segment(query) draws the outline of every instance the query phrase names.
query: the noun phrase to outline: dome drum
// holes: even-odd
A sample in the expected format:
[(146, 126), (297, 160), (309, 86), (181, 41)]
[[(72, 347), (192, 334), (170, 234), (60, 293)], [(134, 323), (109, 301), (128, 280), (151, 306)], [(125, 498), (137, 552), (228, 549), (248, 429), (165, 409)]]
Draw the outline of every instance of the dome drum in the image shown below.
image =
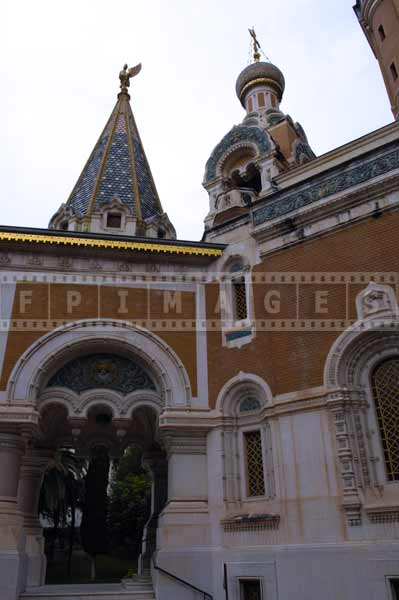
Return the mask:
[(262, 86), (273, 90), (276, 94), (279, 101), (281, 101), (285, 87), (285, 80), (283, 74), (276, 66), (271, 63), (265, 62), (257, 62), (250, 65), (243, 70), (239, 76), (236, 83), (236, 93), (241, 103), (245, 108), (245, 99), (249, 91), (255, 87)]

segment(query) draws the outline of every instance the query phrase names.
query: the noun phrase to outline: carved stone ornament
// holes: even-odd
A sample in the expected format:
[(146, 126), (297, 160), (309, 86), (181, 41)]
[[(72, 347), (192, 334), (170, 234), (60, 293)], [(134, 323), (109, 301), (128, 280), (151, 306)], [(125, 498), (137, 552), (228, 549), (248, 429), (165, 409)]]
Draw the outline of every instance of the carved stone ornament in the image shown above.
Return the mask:
[(382, 285), (371, 282), (358, 296), (356, 300), (356, 304), (358, 316), (359, 319), (363, 319), (381, 312), (387, 312), (396, 313), (398, 309), (395, 293), (392, 287), (387, 285)]
[(1, 252), (3, 253), (0, 253), (0, 264), (2, 265), (6, 265), (10, 264), (11, 260), (9, 255), (5, 253)]

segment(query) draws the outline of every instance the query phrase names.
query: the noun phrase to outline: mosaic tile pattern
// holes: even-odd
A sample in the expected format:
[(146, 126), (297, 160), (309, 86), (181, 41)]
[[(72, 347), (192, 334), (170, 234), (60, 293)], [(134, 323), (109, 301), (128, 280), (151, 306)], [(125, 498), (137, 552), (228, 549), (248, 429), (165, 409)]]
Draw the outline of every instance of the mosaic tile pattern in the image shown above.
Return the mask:
[(248, 142), (253, 143), (257, 146), (259, 155), (271, 150), (271, 145), (270, 140), (266, 132), (258, 127), (239, 125), (233, 127), (224, 137), (218, 145), (214, 149), (206, 164), (205, 179), (205, 183), (215, 179), (216, 175), (217, 166), (222, 157), (230, 148), (236, 144)]
[(111, 202), (115, 197), (128, 206), (134, 216), (136, 212), (134, 201), (132, 172), (131, 159), (129, 150), (128, 137), (124, 114), (119, 114), (116, 126), (108, 152), (104, 166), (101, 182), (96, 198), (95, 207), (100, 209), (102, 204)]
[[(91, 209), (99, 209), (103, 205), (117, 198), (128, 207), (133, 216), (137, 216), (137, 203), (140, 202), (142, 217), (146, 219), (163, 212), (159, 200), (148, 163), (145, 155), (129, 103), (123, 99), (118, 101), (108, 123), (70, 197), (69, 204), (74, 214), (81, 216), (87, 215)], [(138, 189), (138, 198), (135, 198), (135, 189)], [(124, 117), (127, 110), (127, 119)]]
[(274, 199), (268, 199), (264, 206), (253, 213), (253, 225), (257, 226), (263, 223), (285, 215), (339, 192), (342, 192), (360, 184), (399, 168), (399, 150), (396, 142), (393, 148), (391, 145), (375, 153), (370, 157), (357, 159), (349, 162), (346, 166), (340, 166), (327, 175), (321, 175), (313, 178), (313, 185), (306, 184), (297, 186), (296, 191), (280, 194)]
[(111, 123), (108, 124), (95, 148), (92, 153), (87, 164), (70, 196), (69, 203), (73, 213), (79, 216), (87, 214), (89, 204), (94, 188), (97, 176), (99, 172), (111, 129)]

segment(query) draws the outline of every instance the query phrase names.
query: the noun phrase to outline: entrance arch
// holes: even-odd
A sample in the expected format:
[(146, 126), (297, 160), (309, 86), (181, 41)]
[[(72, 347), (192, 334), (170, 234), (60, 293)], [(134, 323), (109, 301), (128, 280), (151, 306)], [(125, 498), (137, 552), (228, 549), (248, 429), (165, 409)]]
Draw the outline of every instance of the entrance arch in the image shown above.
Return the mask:
[[(192, 397), (189, 379), (184, 366), (174, 351), (159, 337), (146, 330), (123, 321), (108, 320), (73, 322), (54, 330), (35, 342), (20, 358), (13, 369), (8, 386), (8, 401), (11, 405), (28, 404), (40, 415), (38, 435), (32, 443), (32, 452), (41, 454), (41, 448), (74, 447), (81, 452), (102, 445), (119, 454), (132, 445), (140, 445), (144, 453), (144, 463), (150, 472), (152, 481), (152, 514), (146, 528), (142, 556), (140, 562), (142, 569), (148, 569), (151, 552), (155, 550), (155, 538), (159, 514), (167, 500), (167, 461), (159, 433), (159, 417), (166, 408), (186, 408), (190, 406)], [(91, 357), (105, 359), (114, 357), (131, 365), (145, 385), (126, 387), (101, 385), (101, 377), (97, 386), (76, 387), (68, 378), (59, 376), (68, 365), (86, 361)], [(30, 580), (30, 585), (42, 585), (45, 560), (41, 538), (41, 529), (37, 520), (37, 493), (32, 488), (41, 484), (39, 469), (44, 473), (47, 454), (38, 467), (34, 482), (29, 483), (29, 494), (25, 494), (26, 518), (37, 525), (31, 527), (32, 547), (32, 558), (37, 566)], [(107, 427), (99, 425), (108, 419)]]
[(160, 338), (149, 331), (124, 321), (107, 319), (94, 321), (90, 320), (78, 321), (56, 329), (39, 339), (20, 357), (10, 376), (7, 392), (9, 403), (31, 403), (36, 406), (44, 383), (63, 365), (79, 355), (105, 351), (118, 353), (138, 359), (147, 367), (148, 371), (154, 375), (164, 407), (173, 406), (184, 408), (191, 404), (192, 396), (190, 383), (185, 367), (174, 351)]

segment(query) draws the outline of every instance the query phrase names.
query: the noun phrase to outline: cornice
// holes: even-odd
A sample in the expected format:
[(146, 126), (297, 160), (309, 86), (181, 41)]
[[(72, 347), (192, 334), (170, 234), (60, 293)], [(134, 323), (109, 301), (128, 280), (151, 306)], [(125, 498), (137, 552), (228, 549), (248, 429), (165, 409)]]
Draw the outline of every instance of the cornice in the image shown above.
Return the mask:
[(90, 238), (77, 235), (68, 237), (54, 234), (24, 233), (22, 232), (0, 231), (0, 241), (16, 242), (20, 242), (28, 244), (45, 244), (55, 246), (73, 246), (91, 248), (113, 249), (122, 250), (166, 254), (193, 255), (211, 257), (221, 257), (223, 250), (220, 248), (213, 248), (190, 245), (182, 245), (166, 244), (138, 241)]

